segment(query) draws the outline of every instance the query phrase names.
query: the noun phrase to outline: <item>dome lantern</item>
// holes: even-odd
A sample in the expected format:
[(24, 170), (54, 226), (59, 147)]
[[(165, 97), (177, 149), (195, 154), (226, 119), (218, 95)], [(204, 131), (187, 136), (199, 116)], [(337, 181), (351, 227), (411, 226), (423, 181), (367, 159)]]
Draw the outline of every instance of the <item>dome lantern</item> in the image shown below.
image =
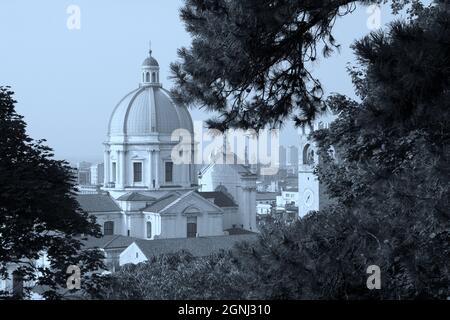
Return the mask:
[(149, 51), (149, 55), (144, 61), (142, 65), (141, 80), (141, 85), (144, 86), (161, 86), (160, 82), (159, 81), (159, 64), (156, 59), (152, 56), (152, 51), (150, 47)]

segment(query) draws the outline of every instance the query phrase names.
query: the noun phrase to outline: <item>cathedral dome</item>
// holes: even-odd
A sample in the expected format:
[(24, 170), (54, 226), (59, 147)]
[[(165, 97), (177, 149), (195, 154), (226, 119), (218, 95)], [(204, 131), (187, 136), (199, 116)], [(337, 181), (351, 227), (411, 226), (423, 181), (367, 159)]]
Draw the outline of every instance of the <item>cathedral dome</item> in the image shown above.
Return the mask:
[(108, 132), (108, 136), (144, 136), (152, 134), (172, 134), (175, 129), (186, 129), (193, 134), (193, 123), (189, 112), (186, 107), (176, 104), (171, 97), (169, 92), (163, 88), (159, 81), (159, 71), (158, 62), (151, 55), (151, 50), (149, 56), (144, 62), (142, 66), (142, 77), (140, 86), (136, 89), (126, 95), (117, 105), (114, 109), (109, 121)]
[(192, 133), (193, 131), (193, 126), (190, 114), (186, 107), (176, 105), (170, 96), (169, 92), (161, 87), (149, 86), (143, 86), (127, 94), (118, 104), (114, 110), (110, 119), (108, 133), (109, 136), (145, 136), (153, 133), (170, 134), (177, 129), (185, 129)]

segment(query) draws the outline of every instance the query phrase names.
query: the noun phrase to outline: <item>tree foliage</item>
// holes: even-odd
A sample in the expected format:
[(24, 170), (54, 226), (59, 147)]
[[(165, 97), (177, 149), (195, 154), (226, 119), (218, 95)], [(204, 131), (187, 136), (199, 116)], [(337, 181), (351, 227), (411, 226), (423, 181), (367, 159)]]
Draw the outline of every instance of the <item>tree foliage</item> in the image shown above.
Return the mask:
[[(254, 289), (258, 297), (272, 298), (385, 299), (447, 299), (450, 291), (450, 240), (449, 185), (449, 132), (446, 120), (449, 116), (450, 54), (450, 13), (434, 8), (417, 8), (418, 18), (408, 22), (396, 22), (390, 25), (387, 32), (376, 32), (355, 43), (353, 47), (360, 65), (350, 71), (362, 102), (358, 103), (340, 95), (330, 97), (327, 103), (339, 117), (329, 128), (316, 131), (312, 137), (318, 143), (321, 162), (317, 168), (317, 174), (334, 201), (330, 207), (312, 214), (291, 226), (276, 226), (262, 233), (263, 242), (255, 248), (247, 247), (246, 271), (253, 270), (264, 290)], [(371, 291), (365, 287), (368, 265), (379, 265), (382, 273), (382, 289)], [(336, 150), (337, 160), (329, 151), (331, 146)]]
[[(34, 282), (44, 289), (46, 298), (58, 298), (65, 288), (68, 276), (66, 272), (68, 265), (79, 265), (83, 276), (88, 276), (89, 272), (95, 271), (102, 266), (102, 257), (98, 251), (82, 251), (81, 242), (74, 237), (81, 234), (99, 236), (100, 230), (94, 219), (81, 210), (74, 196), (74, 182), (71, 169), (65, 161), (53, 160), (52, 150), (40, 141), (35, 141), (26, 134), (26, 125), (22, 117), (15, 112), (13, 93), (8, 87), (0, 87), (0, 278), (6, 278), (9, 265), (17, 266), (16, 272), (21, 275), (25, 282)], [(96, 287), (96, 281), (83, 281), (87, 292)], [(44, 255), (48, 260), (49, 268), (35, 262)]]
[[(354, 48), (361, 67), (351, 71), (362, 101), (359, 105), (341, 96), (330, 97), (329, 103), (339, 115), (338, 120), (331, 125), (329, 129), (316, 132), (315, 137), (319, 144), (323, 162), (318, 169), (319, 178), (328, 188), (330, 195), (338, 201), (337, 210), (354, 220), (354, 229), (361, 233), (361, 240), (372, 242), (371, 251), (355, 251), (382, 267), (385, 272), (384, 285), (389, 294), (385, 290), (383, 297), (390, 298), (446, 297), (450, 291), (450, 276), (448, 262), (450, 257), (449, 168), (449, 142), (450, 134), (447, 123), (449, 117), (450, 55), (450, 21), (448, 12), (431, 8), (418, 10), (418, 19), (409, 23), (395, 22), (389, 28), (389, 32), (376, 32), (355, 43)], [(339, 155), (339, 161), (334, 161), (326, 152), (333, 145)]]
[[(450, 95), (450, 16), (448, 11), (418, 6), (415, 10), (418, 17), (407, 22), (394, 22), (385, 32), (374, 32), (353, 45), (359, 64), (350, 73), (362, 102), (357, 102), (339, 94), (327, 98), (327, 104), (338, 116), (329, 128), (316, 131), (311, 138), (317, 142), (320, 160), (316, 171), (322, 184), (326, 186), (329, 196), (334, 199), (328, 207), (289, 224), (279, 221), (263, 224), (257, 243), (242, 243), (231, 252), (224, 262), (227, 269), (211, 268), (210, 258), (177, 262), (175, 266), (168, 267), (158, 259), (136, 269), (144, 268), (154, 277), (149, 285), (152, 291), (162, 287), (165, 292), (185, 292), (185, 295), (158, 295), (165, 298), (280, 299), (448, 299), (450, 290), (450, 273), (449, 152), (449, 131), (448, 126)], [(369, 290), (366, 285), (369, 265), (381, 267), (381, 290)], [(336, 150), (337, 159), (329, 152), (331, 145)], [(156, 270), (169, 269), (169, 276)]]
[(208, 121), (209, 126), (223, 131), (229, 128), (260, 129), (268, 125), (276, 128), (293, 118), (298, 125), (313, 120), (317, 112), (323, 111), (325, 106), (322, 100), (324, 92), (319, 80), (312, 73), (313, 63), (321, 56), (328, 57), (338, 46), (332, 32), (336, 19), (352, 12), (357, 4), (365, 5), (390, 2), (394, 13), (409, 3), (418, 3), (418, 0), (275, 0), (187, 0), (185, 5), (181, 10), (181, 17), (193, 39), (190, 48), (183, 47), (179, 51), (179, 61), (171, 65), (172, 75), (176, 85), (172, 91), (176, 98), (188, 105), (198, 105), (216, 113), (217, 117)]
[(203, 258), (195, 258), (188, 252), (182, 251), (177, 253), (153, 257), (150, 261), (136, 265), (126, 265), (119, 272), (112, 275), (109, 280), (109, 284), (105, 289), (106, 294), (103, 298), (110, 299), (125, 299), (171, 300), (222, 299), (227, 296), (231, 299), (242, 299), (243, 284), (248, 282), (245, 275), (241, 274), (237, 262), (229, 252), (222, 251)]

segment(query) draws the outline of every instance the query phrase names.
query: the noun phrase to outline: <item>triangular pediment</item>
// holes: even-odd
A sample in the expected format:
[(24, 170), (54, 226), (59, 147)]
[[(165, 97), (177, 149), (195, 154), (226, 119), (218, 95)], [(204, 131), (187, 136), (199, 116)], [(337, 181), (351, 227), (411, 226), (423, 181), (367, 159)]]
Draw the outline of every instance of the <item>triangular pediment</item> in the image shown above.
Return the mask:
[(222, 209), (210, 201), (204, 198), (193, 191), (186, 193), (181, 195), (169, 203), (163, 208), (161, 208), (157, 213), (166, 214), (184, 214), (207, 213), (215, 213), (219, 214), (224, 213)]

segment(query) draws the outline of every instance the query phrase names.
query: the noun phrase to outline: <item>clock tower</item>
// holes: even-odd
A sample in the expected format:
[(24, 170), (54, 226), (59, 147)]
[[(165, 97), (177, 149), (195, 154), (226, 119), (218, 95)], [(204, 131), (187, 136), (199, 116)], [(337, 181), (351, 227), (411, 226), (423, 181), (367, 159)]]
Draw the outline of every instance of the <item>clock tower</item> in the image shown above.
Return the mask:
[(331, 112), (326, 112), (315, 120), (311, 126), (299, 128), (299, 155), (298, 176), (299, 204), (298, 209), (300, 218), (304, 216), (311, 211), (319, 211), (328, 201), (325, 193), (324, 186), (320, 184), (317, 177), (314, 173), (314, 169), (318, 162), (317, 148), (314, 142), (309, 139), (310, 133), (316, 130), (327, 128), (329, 128), (330, 123), (336, 118)]

